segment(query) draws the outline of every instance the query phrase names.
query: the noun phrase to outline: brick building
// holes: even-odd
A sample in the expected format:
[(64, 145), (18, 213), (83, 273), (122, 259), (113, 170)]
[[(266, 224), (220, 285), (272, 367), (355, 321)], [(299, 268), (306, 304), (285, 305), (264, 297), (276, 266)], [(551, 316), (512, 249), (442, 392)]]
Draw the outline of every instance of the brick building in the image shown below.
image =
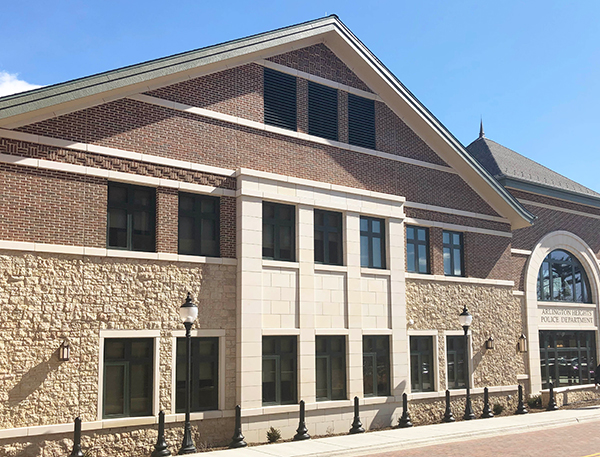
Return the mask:
[[(473, 388), (475, 413), (480, 414), (482, 388), (489, 387), (492, 401), (513, 408), (518, 383), (536, 395), (552, 380), (581, 396), (589, 395), (590, 367), (596, 364), (600, 195), (483, 137), (465, 148), (334, 15), (286, 28), (0, 99), (0, 165), (2, 169), (0, 219), (0, 303), (2, 308), (0, 370), (0, 455), (65, 455), (74, 416), (82, 417), (85, 442), (98, 455), (145, 455), (154, 443), (157, 412), (166, 411), (168, 440), (174, 450), (181, 440), (185, 391), (183, 328), (177, 311), (189, 290), (200, 309), (193, 331), (192, 417), (197, 447), (227, 443), (233, 432), (234, 405), (241, 404), (243, 433), (250, 442), (263, 441), (270, 425), (291, 438), (297, 426), (297, 402), (305, 400), (310, 434), (345, 433), (351, 425), (353, 396), (360, 397), (362, 422), (369, 428), (387, 427), (400, 417), (402, 393), (408, 393), (414, 423), (436, 422), (442, 416), (444, 391), (450, 388), (455, 409), (463, 408), (467, 373)], [(466, 348), (457, 316), (466, 305), (474, 316)], [(69, 360), (58, 360), (63, 345), (71, 347)]]

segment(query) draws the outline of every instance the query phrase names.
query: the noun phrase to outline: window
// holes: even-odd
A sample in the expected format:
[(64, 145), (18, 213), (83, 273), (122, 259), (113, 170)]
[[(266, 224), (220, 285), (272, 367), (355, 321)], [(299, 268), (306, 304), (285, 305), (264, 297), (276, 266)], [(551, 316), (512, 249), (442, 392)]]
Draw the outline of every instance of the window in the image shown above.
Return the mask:
[(297, 82), (296, 77), (267, 68), (264, 68), (264, 120), (265, 124), (292, 130), (297, 130)]
[(373, 100), (357, 96), (350, 93), (348, 95), (348, 123), (349, 143), (354, 145), (372, 149), (376, 149), (375, 124), (375, 105)]
[(178, 249), (179, 254), (218, 257), (220, 250), (220, 235), (219, 224), (220, 202), (218, 198), (193, 194), (179, 193), (179, 216)]
[(276, 204), (275, 203), (263, 202), (263, 257), (276, 260), (295, 261), (295, 207), (290, 205)]
[(433, 336), (410, 336), (411, 383), (411, 390), (414, 392), (425, 392), (434, 390), (433, 340)]
[(443, 252), (444, 274), (450, 276), (464, 276), (463, 259), (463, 234), (457, 232), (443, 231)]
[(555, 388), (572, 385), (589, 384), (594, 383), (594, 371), (596, 367), (596, 344), (594, 331), (540, 331), (540, 355), (542, 382), (542, 388), (549, 388), (549, 381), (553, 382)]
[(155, 188), (150, 188), (108, 182), (108, 247), (138, 251), (155, 252)]
[(360, 217), (361, 260), (361, 267), (385, 269), (385, 220), (368, 217)]
[(316, 336), (316, 395), (317, 401), (346, 399), (346, 367), (345, 336)]
[(406, 226), (407, 248), (407, 272), (430, 273), (429, 260), (429, 232), (428, 228), (411, 226)]
[(308, 134), (337, 141), (338, 139), (338, 94), (336, 89), (323, 85), (308, 81)]
[[(191, 342), (191, 411), (218, 410), (218, 399), (219, 337), (192, 337)], [(186, 390), (186, 365), (187, 361), (186, 338), (177, 338), (176, 359), (176, 413), (185, 412)]]
[(538, 300), (545, 301), (561, 301), (587, 303), (591, 303), (590, 288), (587, 276), (584, 269), (576, 258), (566, 251), (562, 250), (554, 250), (544, 260), (538, 274)]
[(103, 396), (103, 418), (142, 416), (152, 416), (153, 378), (153, 339), (147, 338), (145, 339), (105, 339), (104, 347)]
[(389, 336), (363, 336), (363, 380), (364, 396), (390, 396), (390, 368), (389, 345)]
[(297, 351), (296, 346), (297, 342), (297, 338), (293, 336), (288, 336), (274, 337), (263, 337), (262, 348), (263, 357), (262, 362), (262, 379), (263, 405), (297, 404)]
[(453, 389), (466, 388), (465, 375), (466, 371), (465, 366), (466, 357), (465, 338), (464, 336), (446, 336), (446, 343), (447, 374), (448, 378), (448, 389)]
[(315, 210), (314, 215), (314, 254), (315, 262), (333, 265), (342, 265), (342, 213), (320, 210)]

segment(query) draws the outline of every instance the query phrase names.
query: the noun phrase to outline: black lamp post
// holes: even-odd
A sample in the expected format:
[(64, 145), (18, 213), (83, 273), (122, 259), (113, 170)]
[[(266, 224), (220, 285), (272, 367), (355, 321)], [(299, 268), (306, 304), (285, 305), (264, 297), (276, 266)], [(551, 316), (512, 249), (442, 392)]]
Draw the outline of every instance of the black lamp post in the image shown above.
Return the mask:
[(183, 442), (178, 454), (181, 455), (195, 453), (197, 452), (191, 436), (190, 409), (191, 411), (191, 328), (198, 315), (198, 306), (192, 302), (191, 294), (189, 292), (184, 303), (180, 308), (180, 315), (186, 330), (186, 399), (185, 424)]
[(470, 373), (469, 362), (470, 358), (468, 340), (468, 331), (472, 322), (473, 316), (468, 311), (465, 304), (463, 311), (459, 316), (459, 322), (464, 331), (465, 352), (466, 376), (466, 399), (465, 412), (463, 418), (465, 420), (471, 420), (475, 418), (472, 408), (470, 393)]

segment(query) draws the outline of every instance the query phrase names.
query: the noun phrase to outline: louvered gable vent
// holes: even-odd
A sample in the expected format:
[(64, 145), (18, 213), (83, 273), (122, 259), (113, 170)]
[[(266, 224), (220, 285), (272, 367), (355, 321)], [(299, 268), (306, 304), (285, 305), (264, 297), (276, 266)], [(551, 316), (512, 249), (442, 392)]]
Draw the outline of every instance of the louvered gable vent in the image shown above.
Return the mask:
[(375, 130), (375, 109), (374, 100), (367, 99), (353, 94), (348, 94), (348, 104), (349, 142), (350, 144), (371, 149), (376, 149)]
[(336, 89), (309, 81), (308, 112), (308, 126), (309, 134), (337, 141), (338, 139), (338, 94)]
[(264, 120), (265, 124), (279, 127), (296, 131), (297, 129), (297, 84), (296, 77), (264, 67)]

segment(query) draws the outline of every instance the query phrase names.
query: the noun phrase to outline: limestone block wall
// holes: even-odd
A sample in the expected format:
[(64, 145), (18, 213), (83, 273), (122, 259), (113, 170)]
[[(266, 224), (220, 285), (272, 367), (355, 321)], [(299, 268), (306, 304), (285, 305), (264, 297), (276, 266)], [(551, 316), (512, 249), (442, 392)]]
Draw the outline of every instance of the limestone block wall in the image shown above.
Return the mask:
[[(477, 387), (517, 385), (517, 375), (526, 373), (524, 354), (517, 352), (517, 341), (524, 328), (520, 298), (513, 296), (511, 287), (497, 285), (406, 279), (406, 291), (407, 319), (412, 319), (415, 324), (408, 329), (421, 330), (438, 330), (438, 340), (439, 386), (440, 390), (446, 390), (445, 331), (460, 331), (458, 316), (465, 305), (473, 316), (471, 332), (473, 367), (473, 385)], [(494, 350), (485, 350), (485, 342), (492, 335), (496, 346)]]
[[(234, 264), (212, 263), (176, 263), (150, 260), (6, 251), (0, 251), (0, 333), (0, 429), (71, 423), (79, 415), (85, 423), (99, 420), (100, 335), (117, 331), (152, 331), (158, 347), (158, 392), (153, 410), (172, 413), (173, 357), (174, 331), (182, 332), (178, 309), (189, 290), (199, 306), (199, 317), (195, 326), (197, 332), (212, 329), (223, 335), (224, 365), (220, 371), (221, 386), (224, 390), (223, 410), (232, 410), (235, 404), (235, 320), (236, 268)], [(58, 362), (58, 348), (65, 339), (70, 340), (71, 356), (69, 361)], [(37, 446), (24, 440), (22, 446)], [(4, 449), (5, 442), (0, 439), (0, 448)], [(127, 433), (117, 429), (114, 434)]]

